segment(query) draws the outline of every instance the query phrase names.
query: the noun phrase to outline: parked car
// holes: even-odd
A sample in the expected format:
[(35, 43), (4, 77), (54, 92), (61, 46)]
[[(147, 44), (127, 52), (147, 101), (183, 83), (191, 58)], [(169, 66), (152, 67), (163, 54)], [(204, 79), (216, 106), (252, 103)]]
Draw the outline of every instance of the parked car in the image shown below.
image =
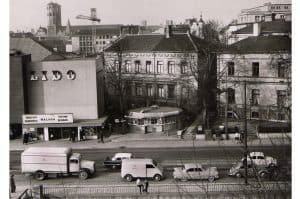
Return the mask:
[(132, 153), (117, 153), (111, 158), (107, 157), (105, 161), (103, 163), (106, 168), (116, 169), (119, 168), (119, 169), (121, 168), (122, 160), (126, 159), (130, 159), (134, 157), (133, 156)]
[[(252, 163), (251, 163), (247, 165), (247, 176), (250, 177), (258, 177), (265, 178), (270, 174), (270, 170), (267, 168), (263, 166), (259, 166)], [(237, 164), (236, 162), (230, 170), (228, 174), (230, 176), (234, 176), (240, 178), (245, 176), (245, 168), (243, 162), (238, 162)]]
[(209, 182), (213, 182), (214, 180), (219, 178), (219, 174), (216, 167), (204, 167), (200, 164), (195, 163), (192, 163), (188, 164), (184, 164), (182, 168), (174, 168), (173, 176), (175, 180), (182, 180), (201, 179), (207, 179)]
[(125, 159), (122, 161), (121, 172), (121, 177), (130, 182), (134, 179), (141, 178), (150, 178), (155, 180), (156, 181), (160, 181), (163, 177), (162, 169), (158, 167), (156, 163), (151, 159)]
[[(262, 166), (266, 166), (271, 167), (277, 166), (277, 159), (274, 158), (269, 156), (265, 156), (263, 152), (250, 152), (248, 158), (247, 157), (247, 162), (250, 162), (256, 165)], [(242, 158), (242, 162), (244, 159), (245, 158)]]

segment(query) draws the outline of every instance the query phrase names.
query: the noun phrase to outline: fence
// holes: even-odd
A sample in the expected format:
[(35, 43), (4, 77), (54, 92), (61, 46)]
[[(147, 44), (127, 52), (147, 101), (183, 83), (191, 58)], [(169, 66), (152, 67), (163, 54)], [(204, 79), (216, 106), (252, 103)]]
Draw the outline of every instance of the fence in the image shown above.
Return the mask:
[[(174, 183), (172, 184), (150, 184), (149, 189), (149, 193), (154, 194), (177, 193), (185, 194), (194, 193), (202, 194), (225, 193), (232, 192), (249, 194), (254, 193), (262, 192), (279, 191), (285, 193), (290, 193), (291, 189), (291, 184), (287, 182), (266, 182), (249, 185), (245, 185), (240, 183), (212, 183), (202, 182), (180, 183)], [(138, 188), (133, 184), (128, 185), (44, 185), (44, 194), (51, 195), (69, 197), (83, 195), (95, 196), (112, 194), (115, 195), (121, 195), (138, 194), (139, 192)]]

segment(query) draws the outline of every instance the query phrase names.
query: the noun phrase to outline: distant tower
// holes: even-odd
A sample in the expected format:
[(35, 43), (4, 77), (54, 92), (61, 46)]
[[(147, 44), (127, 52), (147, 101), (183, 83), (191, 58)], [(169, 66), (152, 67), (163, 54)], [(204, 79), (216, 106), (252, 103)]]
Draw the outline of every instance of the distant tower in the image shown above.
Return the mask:
[(203, 31), (204, 22), (202, 18), (202, 14), (201, 13), (200, 18), (198, 24), (198, 35), (197, 36), (203, 39), (204, 38)]
[(61, 7), (60, 5), (56, 3), (51, 2), (47, 4), (47, 8), (48, 24), (48, 35), (49, 37), (53, 37), (57, 36), (57, 34), (61, 27)]
[(141, 22), (141, 26), (147, 26), (147, 20), (142, 20)]

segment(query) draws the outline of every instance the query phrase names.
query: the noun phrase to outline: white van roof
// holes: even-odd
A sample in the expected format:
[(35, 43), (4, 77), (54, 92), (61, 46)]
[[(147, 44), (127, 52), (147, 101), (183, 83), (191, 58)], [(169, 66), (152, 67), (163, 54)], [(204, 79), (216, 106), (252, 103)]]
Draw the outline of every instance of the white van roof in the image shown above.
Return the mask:
[(71, 148), (65, 147), (31, 147), (27, 149), (21, 154), (26, 155), (43, 155), (48, 154), (46, 155), (54, 154), (52, 155), (65, 154), (71, 153)]

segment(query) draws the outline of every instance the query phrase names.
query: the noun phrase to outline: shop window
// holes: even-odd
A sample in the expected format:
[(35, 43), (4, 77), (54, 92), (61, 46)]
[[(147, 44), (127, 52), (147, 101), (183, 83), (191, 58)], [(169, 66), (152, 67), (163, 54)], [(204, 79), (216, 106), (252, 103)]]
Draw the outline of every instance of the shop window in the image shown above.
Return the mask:
[(165, 93), (163, 85), (158, 85), (158, 97), (160, 98), (164, 98), (165, 97)]
[(257, 111), (253, 111), (252, 113), (251, 111), (251, 118), (259, 118), (259, 113)]
[(259, 77), (259, 62), (253, 62), (252, 65), (252, 77)]
[(43, 81), (47, 81), (48, 80), (47, 75), (47, 71), (42, 71), (42, 76), (41, 80)]
[(234, 62), (229, 62), (227, 63), (228, 71), (228, 76), (233, 76), (234, 74)]
[(136, 96), (142, 96), (143, 94), (143, 90), (142, 85), (136, 85)]
[(235, 103), (235, 90), (231, 88), (228, 88), (227, 92), (228, 98), (228, 103), (231, 104)]
[(140, 73), (141, 68), (141, 64), (140, 60), (137, 60), (133, 63), (135, 63), (135, 71), (136, 73)]
[(76, 76), (75, 72), (73, 70), (69, 70), (68, 72), (67, 70), (67, 79), (71, 80), (75, 80)]
[(181, 62), (181, 74), (187, 74), (188, 70), (188, 65), (186, 61), (182, 61), (184, 62)]
[(52, 80), (57, 81), (62, 79), (62, 73), (59, 71), (52, 71), (53, 74), (52, 79)]
[(168, 74), (175, 74), (175, 62), (173, 61), (169, 61), (168, 64)]
[(38, 76), (37, 76), (35, 71), (30, 71), (30, 80), (33, 81), (37, 81), (38, 80)]
[(160, 74), (164, 72), (163, 67), (163, 62), (161, 61), (157, 61), (157, 73)]
[(175, 86), (173, 85), (168, 85), (168, 98), (175, 98)]
[(258, 105), (259, 104), (260, 90), (258, 89), (252, 89), (252, 100), (251, 98), (252, 102), (252, 105)]

